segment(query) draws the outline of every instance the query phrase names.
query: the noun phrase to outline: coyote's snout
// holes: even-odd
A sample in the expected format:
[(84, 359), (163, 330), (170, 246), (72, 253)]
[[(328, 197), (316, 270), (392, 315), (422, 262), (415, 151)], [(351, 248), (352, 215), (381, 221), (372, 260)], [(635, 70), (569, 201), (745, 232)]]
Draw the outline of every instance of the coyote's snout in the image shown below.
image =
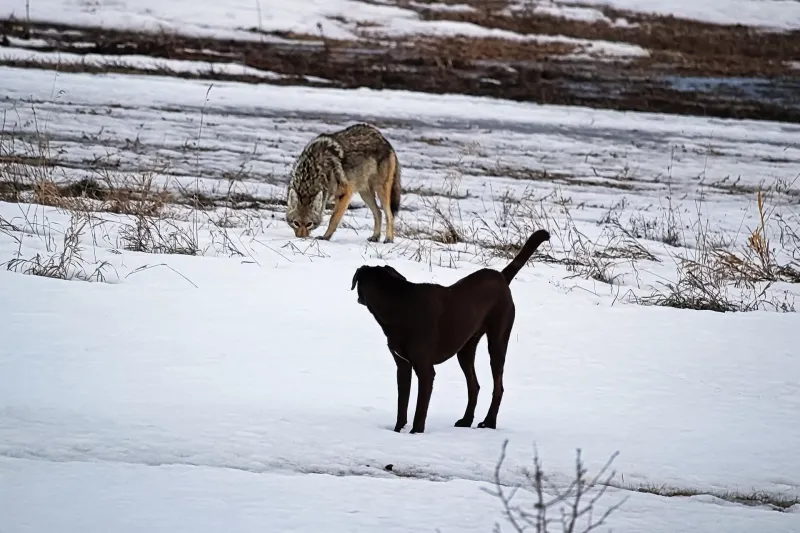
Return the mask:
[(401, 192), (400, 185), (400, 169), (396, 154), (391, 144), (376, 128), (367, 124), (359, 123), (329, 134), (320, 134), (306, 145), (295, 164), (287, 191), (287, 203), (286, 222), (293, 230), (296, 237), (308, 237), (312, 231), (321, 225), (324, 210), (330, 199), (335, 198), (334, 208), (326, 231), (320, 238), (328, 240), (337, 228), (353, 194), (358, 192), (372, 213), (374, 220), (374, 230), (368, 241), (378, 241), (381, 233), (382, 217), (376, 198), (380, 201), (386, 220), (385, 242), (392, 242), (394, 237), (394, 216), (399, 209)]

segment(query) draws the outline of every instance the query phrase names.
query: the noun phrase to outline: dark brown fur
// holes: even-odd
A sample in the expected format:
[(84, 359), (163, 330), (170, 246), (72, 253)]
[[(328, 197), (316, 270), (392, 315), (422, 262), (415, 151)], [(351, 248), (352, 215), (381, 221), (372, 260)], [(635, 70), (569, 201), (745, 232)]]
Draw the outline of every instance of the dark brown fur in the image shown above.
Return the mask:
[(516, 257), (503, 270), (481, 269), (447, 287), (436, 284), (411, 282), (390, 266), (360, 266), (354, 274), (351, 290), (358, 286), (358, 303), (366, 306), (386, 335), (388, 347), (396, 362), (398, 397), (395, 431), (399, 432), (406, 424), (411, 382), (412, 368), (418, 379), (418, 397), (411, 433), (423, 433), (435, 375), (434, 365), (443, 363), (456, 354), (467, 381), (468, 399), (464, 416), (455, 423), (455, 427), (470, 427), (473, 422), (479, 387), (474, 365), (476, 348), (482, 336), (486, 334), (493, 378), (492, 401), (486, 417), (477, 427), (495, 428), (503, 391), (503, 371), (508, 343), (515, 317), (515, 307), (509, 284), (542, 242), (549, 240), (550, 236), (546, 230), (538, 230), (532, 234)]

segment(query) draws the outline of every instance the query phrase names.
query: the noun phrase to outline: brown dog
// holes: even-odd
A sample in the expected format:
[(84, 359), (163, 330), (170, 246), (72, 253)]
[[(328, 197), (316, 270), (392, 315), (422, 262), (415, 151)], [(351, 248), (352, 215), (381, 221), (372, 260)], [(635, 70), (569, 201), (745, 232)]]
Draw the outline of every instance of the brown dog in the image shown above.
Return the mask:
[(455, 427), (470, 427), (473, 421), (479, 389), (474, 363), (476, 348), (483, 334), (487, 337), (493, 381), (492, 401), (486, 417), (477, 427), (496, 428), (496, 420), (503, 393), (503, 371), (507, 348), (515, 317), (515, 308), (509, 284), (542, 242), (549, 240), (550, 236), (546, 230), (538, 230), (532, 234), (518, 254), (501, 272), (490, 269), (481, 269), (447, 287), (438, 284), (412, 283), (390, 266), (360, 266), (354, 274), (351, 291), (358, 285), (358, 303), (366, 306), (386, 335), (388, 347), (397, 365), (397, 386), (398, 390), (397, 419), (394, 431), (399, 432), (406, 424), (413, 368), (418, 380), (417, 404), (411, 433), (423, 433), (435, 375), (434, 365), (441, 364), (456, 354), (467, 381), (468, 402), (464, 416), (455, 423)]

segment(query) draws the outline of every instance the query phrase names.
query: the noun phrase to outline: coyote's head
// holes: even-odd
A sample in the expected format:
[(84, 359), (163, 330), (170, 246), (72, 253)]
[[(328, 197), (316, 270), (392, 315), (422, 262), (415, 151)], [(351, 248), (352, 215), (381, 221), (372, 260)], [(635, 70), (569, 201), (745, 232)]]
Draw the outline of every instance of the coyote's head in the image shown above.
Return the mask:
[(304, 194), (290, 187), (288, 192), (287, 203), (286, 222), (293, 229), (295, 236), (304, 238), (309, 236), (311, 232), (321, 224), (325, 203), (325, 191), (321, 190), (313, 194)]
[(285, 219), (287, 223), (293, 230), (296, 237), (306, 237), (321, 224), (325, 206), (329, 195), (335, 188), (335, 184), (344, 178), (341, 162), (343, 155), (339, 144), (325, 136), (320, 136), (308, 144), (301, 154), (293, 170), (287, 193), (287, 209)]

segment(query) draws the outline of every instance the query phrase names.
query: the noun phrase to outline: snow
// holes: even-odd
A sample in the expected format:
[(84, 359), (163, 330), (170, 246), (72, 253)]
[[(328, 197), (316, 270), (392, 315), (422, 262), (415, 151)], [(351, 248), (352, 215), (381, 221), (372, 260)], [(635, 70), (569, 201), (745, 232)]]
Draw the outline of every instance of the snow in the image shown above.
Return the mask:
[[(30, 16), (31, 20), (86, 26), (154, 31), (172, 31), (199, 36), (258, 40), (260, 36), (247, 30), (256, 29), (264, 31), (290, 31), (302, 34), (318, 35), (317, 23), (323, 23), (327, 37), (349, 39), (355, 36), (346, 25), (329, 18), (358, 16), (358, 20), (391, 18), (409, 12), (386, 6), (381, 6), (350, 0), (299, 0), (292, 2), (235, 0), (223, 3), (191, 0), (146, 0), (87, 3), (80, 0), (43, 0), (30, 3)], [(22, 0), (4, 0), (2, 16), (24, 17), (26, 3)]]
[[(510, 439), (503, 479), (521, 481), (534, 444), (557, 485), (568, 484), (578, 446), (591, 472), (619, 450), (614, 466), (623, 486), (670, 486), (707, 492), (760, 491), (796, 497), (800, 489), (800, 427), (795, 422), (800, 403), (795, 335), (798, 315), (767, 312), (724, 314), (636, 306), (588, 281), (568, 280), (565, 267), (533, 261), (511, 283), (518, 311), (505, 371), (505, 392), (496, 430), (453, 428), (467, 401), (463, 375), (455, 359), (439, 366), (425, 434), (393, 433), (396, 397), (394, 365), (379, 327), (349, 289), (353, 271), (360, 265), (389, 263), (413, 281), (449, 284), (486, 263), (497, 269), (507, 261), (486, 259), (467, 246), (427, 246), (403, 235), (392, 245), (366, 243), (372, 218), (363, 205), (348, 212), (331, 242), (294, 240), (279, 211), (242, 214), (228, 235), (244, 255), (232, 257), (219, 247), (220, 229), (203, 224), (197, 235), (203, 256), (157, 255), (121, 250), (120, 231), (132, 219), (103, 212), (84, 238), (83, 256), (91, 266), (107, 260), (106, 283), (48, 279), (0, 270), (4, 342), (0, 344), (0, 512), (3, 532), (174, 530), (489, 531), (502, 517), (499, 505), (480, 488), (489, 487), (503, 440)], [(75, 74), (0, 67), (5, 133), (22, 139), (43, 129), (60, 164), (54, 172), (63, 181), (97, 174), (97, 161), (116, 160), (115, 173), (140, 173), (155, 167), (159, 184), (224, 189), (227, 176), (245, 169), (240, 186), (256, 195), (281, 196), (290, 164), (311, 136), (357, 120), (375, 120), (399, 152), (405, 188), (426, 188), (444, 203), (446, 187), (457, 188), (451, 209), (462, 213), (464, 226), (499, 219), (497, 198), (505, 191), (517, 198), (528, 188), (569, 198), (580, 231), (596, 236), (598, 217), (625, 198), (627, 213), (654, 216), (669, 188), (687, 219), (700, 199), (713, 227), (746, 238), (741, 228), (754, 220), (753, 197), (706, 185), (741, 176), (742, 187), (795, 178), (800, 158), (800, 129), (796, 125), (544, 106), (464, 96), (253, 85), (145, 76)], [(616, 532), (788, 532), (798, 529), (800, 515), (725, 502), (711, 497), (671, 498), (612, 489), (600, 507), (631, 497), (607, 524)], [(0, 202), (0, 215), (21, 231), (0, 232), (0, 261), (54, 252), (38, 234), (50, 230), (57, 247), (70, 215), (54, 208)], [(422, 194), (406, 193), (397, 227), (429, 225)], [(488, 407), (492, 383), (484, 341), (478, 348), (479, 420)], [(668, 260), (641, 268), (642, 286), (675, 275)], [(538, 170), (570, 176), (559, 182), (516, 176), (511, 170)], [(194, 215), (178, 210), (174, 223), (190, 232)], [(621, 284), (623, 292), (642, 290), (629, 272)], [(645, 242), (655, 254), (666, 258), (664, 247)]]
[[(397, 90), (337, 89), (262, 85), (258, 86), (229, 82), (214, 82), (210, 97), (214, 107), (228, 111), (236, 109), (251, 114), (268, 112), (282, 114), (300, 111), (307, 113), (331, 113), (363, 118), (376, 117), (436, 123), (457, 120), (470, 124), (495, 121), (542, 130), (547, 129), (559, 133), (571, 128), (579, 128), (613, 135), (620, 131), (640, 135), (642, 140), (653, 134), (664, 135), (667, 139), (685, 135), (686, 141), (701, 136), (721, 141), (745, 141), (756, 144), (752, 149), (766, 149), (772, 143), (786, 144), (785, 158), (798, 154), (796, 144), (800, 137), (800, 126), (763, 121), (718, 119), (594, 109), (577, 106), (542, 105), (482, 97), (459, 95), (441, 95)], [(162, 107), (187, 106), (199, 110), (204, 104), (210, 83), (202, 80), (182, 80), (164, 77), (142, 76), (66, 74), (32, 70), (20, 77), (18, 69), (0, 68), (0, 79), (7, 99), (31, 98), (40, 101), (50, 98), (54, 82), (66, 91), (57, 100), (75, 105), (109, 105), (121, 103), (133, 107)]]
[(592, 23), (601, 22), (612, 25), (627, 25), (624, 19), (619, 19), (613, 20), (608, 17), (601, 11), (595, 8), (583, 7), (572, 5), (562, 5), (554, 1), (523, 1), (510, 3), (502, 12), (511, 15), (519, 13), (530, 13), (538, 15), (546, 15), (568, 19)]
[(464, 4), (455, 4), (433, 3), (424, 3), (412, 1), (407, 4), (418, 9), (423, 9), (431, 11), (448, 12), (472, 12), (476, 11), (474, 7)]
[(588, 48), (588, 52), (616, 57), (645, 57), (650, 53), (640, 46), (625, 43), (574, 38), (558, 35), (521, 34), (506, 30), (485, 27), (470, 23), (451, 21), (421, 21), (405, 19), (397, 19), (392, 21), (391, 25), (368, 29), (368, 33), (398, 37), (409, 35), (433, 35), (441, 37), (451, 37), (492, 38), (526, 42), (549, 43), (562, 43)]
[[(324, 531), (373, 532), (437, 531), (490, 532), (501, 511), (494, 500), (479, 490), (476, 483), (459, 480), (441, 483), (399, 478), (389, 480), (360, 477), (339, 478), (322, 475), (253, 474), (248, 472), (204, 467), (167, 466), (153, 467), (101, 463), (75, 464), (46, 464), (30, 461), (5, 461), (0, 459), (0, 471), (5, 474), (0, 496), (7, 505), (4, 520), (7, 532), (64, 530), (91, 532), (112, 530), (119, 533), (140, 532), (143, 525), (154, 533), (184, 531), (217, 531), (234, 529), (243, 533), (270, 531), (318, 532)], [(617, 513), (633, 529), (664, 533), (679, 531), (725, 531), (731, 533), (748, 533), (754, 531), (791, 531), (798, 519), (787, 514), (754, 511), (747, 508), (713, 505), (696, 498), (665, 502), (654, 496), (634, 493), (631, 500), (644, 514), (622, 507)], [(25, 512), (32, 507), (49, 510), (37, 513)], [(660, 516), (660, 521), (648, 523), (647, 516)]]
[(257, 77), (267, 80), (281, 79), (287, 77), (274, 72), (256, 69), (242, 64), (215, 62), (205, 62), (160, 58), (133, 54), (129, 55), (80, 54), (61, 52), (45, 52), (21, 48), (5, 47), (0, 49), (0, 61), (28, 61), (42, 63), (74, 63), (91, 65), (101, 68), (105, 66), (113, 66), (117, 68), (129, 68), (141, 70), (161, 71), (166, 70), (178, 73), (206, 74), (212, 72), (220, 74), (226, 74)]
[[(191, 0), (118, 0), (114, 2), (85, 2), (81, 0), (40, 0), (30, 4), (30, 19), (37, 21), (119, 29), (174, 32), (203, 37), (233, 38), (248, 40), (264, 40), (263, 32), (281, 31), (318, 36), (321, 28), (325, 37), (337, 39), (357, 39), (362, 35), (451, 35), (542, 40), (546, 36), (522, 35), (461, 22), (421, 20), (415, 11), (397, 6), (352, 0), (296, 0), (290, 3), (272, 0), (235, 0), (225, 3)], [(792, 0), (718, 0), (703, 3), (683, 1), (671, 2), (644, 0), (578, 0), (578, 4), (605, 5), (636, 11), (661, 13), (718, 23), (754, 25), (788, 30), (800, 28), (800, 4)], [(603, 21), (619, 25), (628, 24), (623, 20), (610, 21), (600, 10), (554, 2), (541, 2), (530, 6), (537, 12), (586, 21)], [(592, 45), (599, 54), (644, 56), (645, 51), (633, 45), (599, 42)], [(0, 16), (22, 18), (27, 14), (25, 0), (4, 0), (0, 6)], [(430, 9), (464, 10), (469, 6), (431, 4)], [(577, 41), (561, 36), (549, 36), (563, 42)]]
[[(112, 28), (169, 31), (201, 36), (230, 37), (249, 40), (262, 39), (263, 35), (246, 30), (257, 28), (261, 31), (287, 31), (315, 36), (319, 34), (318, 24), (322, 24), (325, 37), (340, 39), (356, 39), (363, 35), (404, 37), (409, 36), (457, 36), (479, 38), (492, 38), (546, 43), (555, 42), (576, 45), (587, 49), (589, 53), (614, 57), (645, 57), (649, 53), (639, 46), (623, 43), (534, 34), (527, 35), (463, 22), (421, 20), (416, 12), (409, 9), (344, 0), (337, 1), (303, 0), (289, 4), (261, 2), (262, 19), (258, 20), (253, 3), (212, 4), (202, 9), (189, 10), (183, 1), (157, 2), (148, 1), (135, 3), (129, 8), (125, 2), (111, 4), (93, 5), (89, 12), (83, 12), (85, 5), (71, 6), (79, 12), (64, 8), (60, 1), (58, 10), (45, 1), (32, 6), (31, 16), (33, 20)], [(21, 9), (12, 1), (5, 14), (16, 15)]]
[(800, 2), (793, 0), (717, 0), (698, 2), (691, 0), (677, 0), (668, 2), (661, 0), (555, 0), (555, 2), (566, 4), (603, 5), (618, 9), (678, 17), (716, 24), (732, 25), (737, 24), (760, 27), (767, 29), (794, 30), (800, 29)]
[[(55, 519), (111, 529), (118, 520), (171, 523), (208, 499), (259, 509), (257, 516), (277, 526), (292, 518), (307, 529), (319, 523), (294, 516), (298, 507), (327, 494), (314, 521), (345, 507), (404, 528), (415, 505), (426, 510), (417, 520), (446, 531), (482, 510), (481, 524), (500, 518), (479, 490), (488, 484), (503, 439), (510, 438), (507, 481), (517, 481), (535, 443), (558, 482), (566, 482), (574, 448), (582, 446), (587, 465), (594, 470), (616, 449), (622, 453), (614, 464), (626, 483), (693, 487), (702, 490), (742, 488), (796, 494), (800, 481), (796, 451), (800, 432), (792, 422), (800, 405), (792, 333), (797, 328), (797, 316), (761, 313), (726, 316), (628, 306), (608, 309), (576, 294), (565, 295), (551, 285), (564, 272), (538, 264), (521, 272), (512, 286), (519, 311), (506, 366), (506, 389), (497, 431), (453, 428), (465, 401), (463, 378), (455, 360), (440, 366), (425, 435), (394, 434), (394, 369), (379, 328), (349, 290), (351, 274), (362, 262), (380, 264), (379, 251), (365, 248), (363, 235), (340, 230), (335, 241), (319, 244), (320, 257), (290, 253), (286, 228), (275, 223), (250, 250), (258, 264), (237, 259), (154, 256), (129, 252), (117, 255), (101, 244), (88, 255), (112, 263), (119, 275), (114, 284), (64, 282), (0, 271), (0, 289), (12, 306), (4, 308), (3, 323), (13, 335), (0, 351), (0, 467), (15, 523), (32, 524), (30, 531), (44, 531)], [(626, 502), (630, 513), (610, 522), (615, 531), (638, 531), (637, 523), (657, 524), (668, 513), (689, 524), (692, 516), (679, 512), (687, 506), (702, 516), (696, 532), (741, 527), (741, 515), (765, 531), (784, 531), (796, 516), (756, 509), (646, 497)], [(452, 283), (475, 267), (437, 268), (399, 257), (391, 263), (412, 280)], [(399, 482), (382, 468), (391, 462), (397, 475), (451, 481), (429, 491)], [(31, 513), (51, 492), (75, 495), (49, 513)], [(401, 515), (384, 512), (399, 489), (414, 493)], [(484, 342), (478, 360), (478, 380), (490, 383)], [(333, 474), (341, 478), (287, 479), (286, 474)], [(5, 219), (20, 219), (17, 205), (1, 204)], [(39, 209), (39, 216), (66, 225), (62, 214)], [(127, 276), (141, 267), (164, 262), (174, 269), (154, 268)], [(367, 498), (361, 506), (341, 494), (357, 492)], [(489, 402), (486, 385), (477, 410), (482, 415)], [(93, 506), (102, 490), (111, 506)], [(475, 507), (466, 517), (455, 509)], [(176, 493), (161, 500), (161, 490)], [(286, 499), (295, 505), (280, 511)], [(212, 519), (201, 530), (214, 530)], [(55, 485), (36, 482), (44, 476)]]

